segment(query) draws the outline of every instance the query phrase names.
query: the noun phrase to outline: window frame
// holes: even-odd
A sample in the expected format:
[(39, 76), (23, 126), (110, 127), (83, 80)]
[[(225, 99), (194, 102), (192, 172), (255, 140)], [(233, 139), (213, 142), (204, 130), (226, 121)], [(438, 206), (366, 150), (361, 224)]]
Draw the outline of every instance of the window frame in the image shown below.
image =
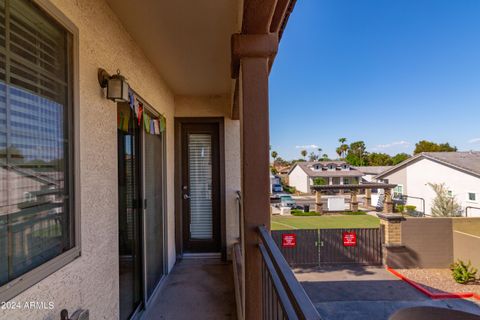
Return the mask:
[(48, 15), (72, 35), (72, 61), (69, 76), (70, 85), (68, 89), (71, 109), (68, 115), (70, 124), (69, 133), (70, 138), (69, 163), (71, 167), (71, 189), (70, 194), (73, 198), (71, 202), (71, 210), (75, 210), (72, 215), (73, 223), (74, 243), (72, 248), (59, 255), (0, 287), (0, 301), (7, 301), (11, 300), (18, 295), (51, 275), (81, 256), (81, 222), (80, 165), (80, 137), (79, 126), (80, 122), (79, 103), (79, 31), (76, 25), (62, 12), (48, 0), (33, 0), (33, 3), (41, 10)]
[[(477, 193), (475, 192), (468, 191), (467, 194), (467, 202), (474, 203), (478, 203)], [(470, 199), (470, 195), (473, 194), (475, 199), (473, 200)]]

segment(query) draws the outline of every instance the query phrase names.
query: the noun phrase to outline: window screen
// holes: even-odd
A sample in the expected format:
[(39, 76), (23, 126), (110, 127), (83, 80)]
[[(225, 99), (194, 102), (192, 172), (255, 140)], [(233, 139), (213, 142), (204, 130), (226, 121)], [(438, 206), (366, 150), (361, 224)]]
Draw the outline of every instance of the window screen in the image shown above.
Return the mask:
[(16, 278), (73, 247), (74, 243), (71, 169), (72, 165), (72, 130), (71, 83), (72, 35), (30, 1), (20, 0), (0, 1), (0, 286)]

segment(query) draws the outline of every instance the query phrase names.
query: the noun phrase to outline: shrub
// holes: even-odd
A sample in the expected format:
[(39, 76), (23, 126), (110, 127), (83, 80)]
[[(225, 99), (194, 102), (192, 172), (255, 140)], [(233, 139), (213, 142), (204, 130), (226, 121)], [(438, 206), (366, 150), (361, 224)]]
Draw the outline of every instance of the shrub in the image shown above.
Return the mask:
[(354, 211), (356, 212), (350, 211), (346, 211), (341, 214), (348, 215), (366, 215), (366, 212), (360, 211)]
[(447, 187), (444, 183), (439, 184), (429, 183), (429, 186), (433, 189), (436, 194), (436, 196), (433, 201), (431, 210), (432, 216), (460, 216), (462, 210), (461, 206), (458, 202), (454, 196), (449, 195)]
[(318, 178), (314, 178), (313, 181), (314, 185), (325, 185), (327, 184), (327, 180), (321, 177), (316, 177)]
[(476, 277), (477, 269), (473, 268), (470, 261), (466, 264), (463, 261), (459, 260), (450, 266), (450, 268), (452, 272), (452, 275), (455, 281), (460, 284), (467, 284), (467, 283), (476, 281)]
[(416, 206), (412, 205), (406, 205), (405, 208), (407, 212), (411, 213), (415, 211), (416, 211)]
[(404, 205), (396, 205), (396, 211), (399, 213), (404, 213), (405, 209), (406, 206)]
[(303, 210), (297, 209), (292, 209), (291, 212), (292, 215), (297, 216), (319, 216), (320, 214), (316, 212), (312, 211), (308, 212), (304, 212)]

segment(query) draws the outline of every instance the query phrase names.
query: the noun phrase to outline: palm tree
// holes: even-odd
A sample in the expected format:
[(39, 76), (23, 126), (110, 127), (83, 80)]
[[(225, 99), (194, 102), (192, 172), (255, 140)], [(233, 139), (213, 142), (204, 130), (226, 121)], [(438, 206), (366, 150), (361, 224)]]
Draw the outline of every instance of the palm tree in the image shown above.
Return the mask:
[(306, 157), (308, 153), (307, 154), (307, 150), (303, 150), (302, 149), (301, 154), (304, 159)]
[(339, 157), (344, 158), (346, 157), (346, 154), (348, 150), (348, 146), (345, 142), (348, 140), (345, 138), (339, 138), (338, 140), (340, 144), (339, 149), (338, 147), (336, 151), (339, 156)]
[(271, 157), (274, 159), (274, 163), (277, 157), (278, 157), (278, 153), (276, 151), (272, 151), (271, 153)]
[(324, 160), (328, 160), (329, 158), (328, 159), (328, 154), (324, 153), (322, 156), (323, 161)]

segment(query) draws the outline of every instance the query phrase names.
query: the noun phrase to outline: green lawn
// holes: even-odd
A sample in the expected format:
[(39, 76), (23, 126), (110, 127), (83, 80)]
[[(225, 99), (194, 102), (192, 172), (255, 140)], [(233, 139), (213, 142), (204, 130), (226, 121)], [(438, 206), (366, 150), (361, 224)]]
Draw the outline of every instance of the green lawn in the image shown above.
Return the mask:
[(271, 226), (272, 230), (308, 229), (331, 228), (374, 228), (379, 226), (379, 219), (370, 215), (352, 216), (340, 215), (328, 216), (272, 216), (271, 220), (272, 224)]

